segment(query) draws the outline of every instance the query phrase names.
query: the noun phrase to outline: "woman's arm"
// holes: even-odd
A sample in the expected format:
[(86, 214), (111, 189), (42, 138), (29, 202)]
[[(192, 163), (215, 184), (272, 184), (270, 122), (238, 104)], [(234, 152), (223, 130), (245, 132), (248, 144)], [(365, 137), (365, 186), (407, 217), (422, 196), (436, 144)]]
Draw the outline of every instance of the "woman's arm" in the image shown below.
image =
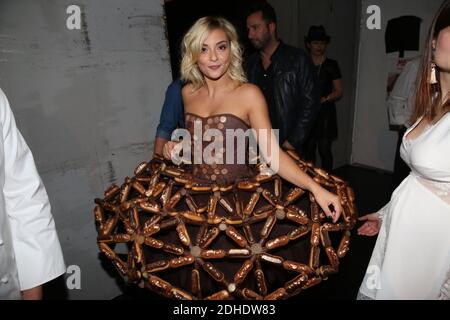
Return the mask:
[(334, 80), (333, 81), (333, 88), (332, 92), (328, 95), (324, 97), (321, 98), (321, 103), (328, 102), (334, 102), (338, 100), (342, 97), (343, 93), (343, 88), (342, 79), (336, 79)]
[(160, 121), (157, 128), (154, 147), (154, 155), (163, 155), (163, 148), (166, 142), (171, 140), (171, 133), (179, 126), (184, 126), (184, 111), (181, 93), (182, 88), (182, 84), (180, 80), (176, 80), (170, 84), (166, 91), (164, 103), (160, 115)]
[[(264, 97), (258, 88), (247, 84), (248, 89), (246, 95), (246, 99), (248, 102), (248, 116), (251, 126), (256, 132), (258, 144), (263, 153), (266, 149), (268, 154), (263, 154), (269, 165), (277, 173), (285, 179), (301, 188), (312, 192), (318, 203), (324, 211), (327, 216), (332, 216), (334, 221), (337, 221), (342, 210), (339, 198), (322, 187), (298, 167), (292, 158), (285, 153), (279, 146), (279, 144), (272, 130), (267, 107)], [(335, 208), (333, 213), (329, 207), (331, 205)]]

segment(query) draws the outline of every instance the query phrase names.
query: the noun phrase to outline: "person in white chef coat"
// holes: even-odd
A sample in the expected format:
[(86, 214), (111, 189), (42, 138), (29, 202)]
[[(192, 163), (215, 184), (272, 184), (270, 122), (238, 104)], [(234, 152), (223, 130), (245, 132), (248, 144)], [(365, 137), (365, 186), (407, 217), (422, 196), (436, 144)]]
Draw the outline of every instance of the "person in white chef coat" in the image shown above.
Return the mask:
[(47, 282), (65, 273), (66, 269), (47, 194), (36, 168), (32, 154), (16, 125), (15, 120), (4, 92), (0, 88), (0, 242), (0, 300), (7, 299), (42, 299), (42, 285)]

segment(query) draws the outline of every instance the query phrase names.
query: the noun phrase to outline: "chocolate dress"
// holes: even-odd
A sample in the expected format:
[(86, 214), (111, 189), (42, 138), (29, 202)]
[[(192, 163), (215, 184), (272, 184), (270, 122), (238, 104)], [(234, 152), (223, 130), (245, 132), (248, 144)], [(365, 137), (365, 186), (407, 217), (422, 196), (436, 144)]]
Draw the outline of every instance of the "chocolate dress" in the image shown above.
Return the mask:
[[(349, 250), (350, 231), (356, 220), (353, 192), (346, 182), (321, 170), (301, 161), (295, 153), (289, 152), (300, 168), (329, 190), (339, 195), (344, 209), (339, 221), (335, 224), (327, 218), (310, 193), (267, 171), (263, 164), (250, 165), (248, 156), (243, 163), (236, 161), (241, 151), (234, 147), (234, 164), (226, 164), (227, 155), (225, 149), (219, 149), (217, 158), (224, 158), (223, 163), (197, 164), (178, 166), (158, 158), (142, 163), (136, 168), (134, 177), (125, 179), (123, 186), (112, 185), (106, 192), (104, 199), (96, 199), (95, 216), (98, 233), (98, 244), (101, 251), (108, 257), (130, 284), (136, 284), (173, 299), (286, 299), (320, 282), (338, 271), (339, 261)], [(222, 134), (223, 140), (227, 139), (226, 129), (250, 129), (243, 120), (232, 114), (221, 114), (204, 118), (188, 112), (186, 116), (186, 127), (191, 134), (193, 150), (206, 148), (211, 141), (201, 142), (194, 129), (195, 123), (203, 129), (218, 129)]]

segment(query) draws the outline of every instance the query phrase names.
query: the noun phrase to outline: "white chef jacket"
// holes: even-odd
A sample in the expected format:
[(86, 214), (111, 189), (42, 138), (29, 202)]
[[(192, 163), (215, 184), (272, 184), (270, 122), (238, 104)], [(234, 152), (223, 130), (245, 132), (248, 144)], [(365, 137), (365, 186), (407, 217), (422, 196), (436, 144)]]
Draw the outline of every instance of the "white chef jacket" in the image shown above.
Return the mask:
[(21, 299), (20, 291), (36, 287), (65, 273), (65, 267), (62, 252), (56, 231), (47, 194), (36, 168), (32, 154), (25, 141), (16, 126), (15, 120), (6, 97), (0, 88), (0, 230), (0, 299)]

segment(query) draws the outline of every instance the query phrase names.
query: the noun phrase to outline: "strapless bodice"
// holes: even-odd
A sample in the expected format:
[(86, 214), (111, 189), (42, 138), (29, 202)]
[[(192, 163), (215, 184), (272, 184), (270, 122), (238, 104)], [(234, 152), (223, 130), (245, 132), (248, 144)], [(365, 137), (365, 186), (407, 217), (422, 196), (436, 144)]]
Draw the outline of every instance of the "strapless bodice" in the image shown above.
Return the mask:
[(231, 114), (220, 114), (204, 117), (191, 113), (186, 113), (186, 128), (189, 132), (191, 137), (191, 148), (192, 168), (195, 179), (200, 182), (205, 183), (229, 184), (242, 179), (254, 175), (253, 167), (249, 163), (249, 153), (248, 151), (250, 128), (242, 119), (235, 115)]

